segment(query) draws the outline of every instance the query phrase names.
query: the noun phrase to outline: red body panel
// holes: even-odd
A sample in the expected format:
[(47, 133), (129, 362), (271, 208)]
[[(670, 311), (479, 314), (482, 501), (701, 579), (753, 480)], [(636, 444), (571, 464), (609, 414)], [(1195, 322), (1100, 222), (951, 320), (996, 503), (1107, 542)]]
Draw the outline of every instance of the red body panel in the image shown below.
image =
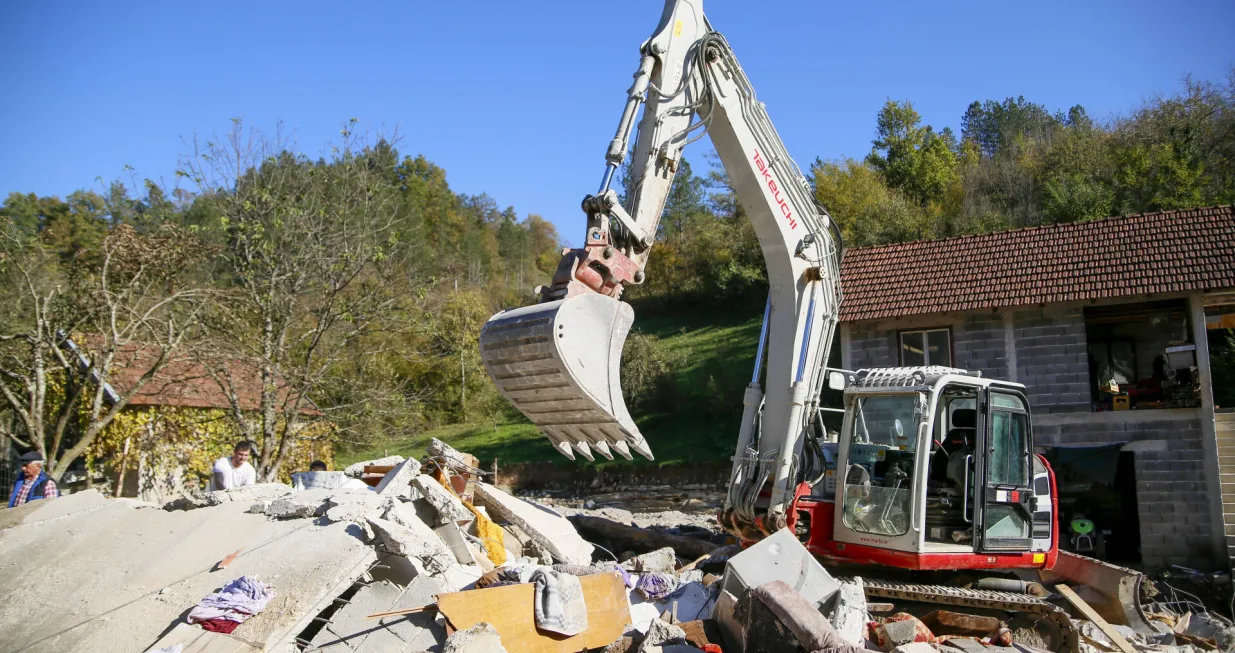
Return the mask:
[[(1043, 460), (1049, 478), (1053, 509), (1052, 538), (1051, 548), (1046, 554), (1029, 552), (1021, 553), (918, 553), (891, 549), (878, 546), (836, 542), (833, 538), (835, 510), (833, 502), (813, 501), (804, 496), (809, 488), (804, 484), (798, 487), (797, 497), (792, 505), (790, 526), (792, 530), (802, 512), (808, 517), (810, 526), (809, 537), (805, 544), (810, 552), (828, 562), (878, 565), (920, 570), (1052, 568), (1058, 559), (1058, 514), (1056, 481), (1052, 468)], [(1044, 556), (1038, 563), (1034, 561), (1035, 556)]]

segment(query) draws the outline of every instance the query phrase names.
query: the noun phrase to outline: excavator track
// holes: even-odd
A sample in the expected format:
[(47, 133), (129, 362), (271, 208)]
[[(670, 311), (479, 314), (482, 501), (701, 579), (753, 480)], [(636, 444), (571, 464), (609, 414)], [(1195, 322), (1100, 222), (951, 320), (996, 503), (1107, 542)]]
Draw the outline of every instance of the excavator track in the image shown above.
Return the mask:
[(1058, 650), (1079, 653), (1079, 636), (1067, 612), (1055, 604), (1040, 598), (1020, 593), (986, 590), (968, 589), (949, 586), (902, 583), (878, 579), (870, 579), (863, 577), (863, 585), (867, 596), (919, 602), (1017, 612), (1025, 612), (1044, 615), (1059, 629), (1064, 645)]

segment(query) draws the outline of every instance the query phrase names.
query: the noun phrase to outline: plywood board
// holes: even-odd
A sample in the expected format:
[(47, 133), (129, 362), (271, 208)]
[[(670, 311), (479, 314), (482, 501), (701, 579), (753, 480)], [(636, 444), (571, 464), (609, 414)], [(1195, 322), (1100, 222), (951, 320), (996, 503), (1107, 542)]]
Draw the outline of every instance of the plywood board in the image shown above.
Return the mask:
[(1089, 620), (1093, 622), (1123, 653), (1136, 653), (1136, 649), (1131, 646), (1116, 630), (1083, 599), (1065, 584), (1058, 584), (1055, 589), (1062, 595)]
[(157, 650), (178, 644), (182, 645), (182, 653), (259, 653), (262, 649), (230, 635), (208, 631), (185, 623), (181, 623), (169, 633), (154, 644), (147, 650)]
[(465, 630), (481, 622), (490, 623), (499, 633), (503, 647), (510, 653), (570, 653), (607, 646), (621, 636), (625, 626), (631, 619), (623, 581), (616, 573), (581, 576), (580, 580), (586, 603), (589, 627), (585, 632), (569, 637), (537, 630), (534, 615), (534, 584), (523, 584), (438, 595), (437, 607), (455, 630)]

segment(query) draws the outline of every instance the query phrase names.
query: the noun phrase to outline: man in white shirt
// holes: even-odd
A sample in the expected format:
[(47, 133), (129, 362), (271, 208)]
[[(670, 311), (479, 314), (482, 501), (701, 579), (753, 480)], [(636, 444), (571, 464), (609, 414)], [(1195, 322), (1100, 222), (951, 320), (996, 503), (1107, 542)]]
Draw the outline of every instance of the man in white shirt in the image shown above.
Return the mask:
[(221, 490), (232, 489), (256, 483), (256, 473), (254, 468), (248, 461), (252, 453), (253, 447), (252, 442), (242, 441), (235, 445), (232, 456), (219, 458), (213, 466), (210, 490)]

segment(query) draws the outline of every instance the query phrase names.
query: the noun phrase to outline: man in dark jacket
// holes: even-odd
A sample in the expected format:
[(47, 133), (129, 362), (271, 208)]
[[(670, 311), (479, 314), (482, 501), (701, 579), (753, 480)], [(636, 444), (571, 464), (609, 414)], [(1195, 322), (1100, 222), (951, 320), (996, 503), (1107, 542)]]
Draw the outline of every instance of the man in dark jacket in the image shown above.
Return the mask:
[(54, 481), (43, 470), (43, 456), (36, 451), (24, 454), (20, 457), (22, 474), (14, 486), (9, 497), (8, 506), (10, 508), (38, 499), (52, 499), (59, 496), (59, 492)]

